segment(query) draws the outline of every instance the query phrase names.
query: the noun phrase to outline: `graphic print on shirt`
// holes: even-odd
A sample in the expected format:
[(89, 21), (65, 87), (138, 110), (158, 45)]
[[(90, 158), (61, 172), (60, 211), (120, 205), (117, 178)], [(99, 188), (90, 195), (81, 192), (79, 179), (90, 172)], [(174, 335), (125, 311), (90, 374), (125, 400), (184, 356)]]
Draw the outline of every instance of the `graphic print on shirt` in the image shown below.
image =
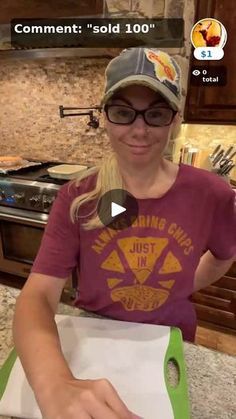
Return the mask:
[[(172, 289), (176, 281), (175, 274), (181, 272), (183, 268), (181, 262), (170, 248), (170, 235), (174, 238), (177, 244), (183, 248), (185, 257), (191, 252), (193, 248), (191, 239), (187, 235), (180, 227), (173, 223), (168, 226), (166, 221), (159, 224), (159, 230), (166, 228), (166, 237), (158, 237), (158, 235), (146, 237), (138, 237), (134, 235), (121, 238), (117, 237), (116, 244), (112, 246), (112, 250), (101, 263), (100, 267), (107, 273), (106, 281), (110, 292), (110, 297), (113, 302), (120, 302), (126, 311), (140, 310), (141, 311), (152, 311), (162, 306), (168, 299)], [(103, 250), (112, 238), (119, 233), (116, 231), (107, 229), (99, 235), (99, 240), (95, 240), (95, 244), (91, 248), (102, 255)], [(132, 277), (133, 284), (122, 286), (123, 281), (127, 283), (127, 268), (125, 269), (124, 265), (128, 267)], [(155, 286), (148, 283), (153, 274), (156, 275), (157, 280)], [(145, 218), (142, 218), (142, 225), (144, 226), (143, 222)], [(122, 263), (125, 259), (126, 264)]]

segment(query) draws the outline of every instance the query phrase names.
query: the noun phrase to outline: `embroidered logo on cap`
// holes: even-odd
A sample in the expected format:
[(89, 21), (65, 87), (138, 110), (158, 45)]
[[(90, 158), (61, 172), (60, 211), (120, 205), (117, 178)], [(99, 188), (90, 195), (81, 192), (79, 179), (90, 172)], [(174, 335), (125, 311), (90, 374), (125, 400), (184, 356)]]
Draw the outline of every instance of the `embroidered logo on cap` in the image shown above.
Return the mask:
[(147, 49), (145, 49), (145, 54), (148, 60), (153, 63), (154, 67), (155, 74), (158, 80), (167, 85), (172, 91), (174, 86), (175, 94), (179, 94), (179, 85), (180, 71), (178, 66), (172, 59), (169, 55), (164, 52), (159, 50), (155, 51)]

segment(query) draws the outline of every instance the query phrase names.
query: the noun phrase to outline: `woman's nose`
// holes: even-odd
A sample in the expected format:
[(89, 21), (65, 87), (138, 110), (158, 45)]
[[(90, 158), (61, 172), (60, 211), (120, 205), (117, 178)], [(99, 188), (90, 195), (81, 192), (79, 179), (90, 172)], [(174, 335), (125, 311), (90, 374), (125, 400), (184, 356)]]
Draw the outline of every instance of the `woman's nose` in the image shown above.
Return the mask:
[(138, 114), (132, 125), (133, 128), (136, 128), (140, 130), (147, 130), (148, 126), (145, 121), (143, 115)]

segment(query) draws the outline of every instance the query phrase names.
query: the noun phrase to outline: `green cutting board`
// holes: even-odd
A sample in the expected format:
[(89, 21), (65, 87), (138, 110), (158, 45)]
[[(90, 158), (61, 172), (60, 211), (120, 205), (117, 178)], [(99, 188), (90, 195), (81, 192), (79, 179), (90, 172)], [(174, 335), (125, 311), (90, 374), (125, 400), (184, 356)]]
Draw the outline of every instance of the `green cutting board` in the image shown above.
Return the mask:
[[(56, 321), (64, 355), (75, 377), (85, 379), (106, 378), (110, 380), (129, 409), (144, 419), (190, 419), (186, 373), (184, 360), (182, 336), (179, 329), (169, 327), (112, 320), (56, 315)], [(14, 348), (0, 371), (0, 415), (14, 416), (19, 417), (41, 418), (41, 414), (35, 400), (34, 395), (27, 381), (21, 364)], [(168, 378), (168, 364), (171, 359), (178, 366), (179, 374), (179, 381), (175, 387), (170, 384)]]

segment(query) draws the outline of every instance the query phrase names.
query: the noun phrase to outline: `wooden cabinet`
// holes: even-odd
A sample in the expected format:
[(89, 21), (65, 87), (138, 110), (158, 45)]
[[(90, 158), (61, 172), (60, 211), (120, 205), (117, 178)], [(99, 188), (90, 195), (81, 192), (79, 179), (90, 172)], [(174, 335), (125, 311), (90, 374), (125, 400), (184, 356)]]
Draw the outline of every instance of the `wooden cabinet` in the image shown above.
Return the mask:
[(236, 334), (236, 261), (224, 277), (223, 277), (213, 284), (197, 292), (192, 295), (192, 300), (195, 306), (199, 325), (206, 326), (218, 330), (229, 332)]
[(219, 61), (198, 61), (192, 56), (190, 68), (194, 66), (204, 65), (208, 68), (212, 66), (225, 66), (227, 69), (227, 85), (219, 87), (198, 87), (190, 85), (190, 76), (189, 81), (188, 92), (185, 109), (185, 122), (223, 124), (235, 124), (236, 120), (236, 55), (235, 51), (236, 45), (236, 32), (235, 28), (236, 14), (235, 0), (211, 0), (207, 1), (203, 0), (197, 0), (196, 5), (196, 11), (195, 22), (203, 18), (211, 17), (217, 19), (225, 26), (228, 36), (227, 42), (224, 48), (224, 58)]
[(14, 18), (47, 18), (70, 17), (76, 17), (90, 15), (97, 15), (103, 13), (103, 0), (88, 0), (84, 1), (72, 0), (67, 1), (57, 0), (49, 0), (45, 1), (39, 0), (6, 0), (1, 2), (0, 24), (8, 24)]

